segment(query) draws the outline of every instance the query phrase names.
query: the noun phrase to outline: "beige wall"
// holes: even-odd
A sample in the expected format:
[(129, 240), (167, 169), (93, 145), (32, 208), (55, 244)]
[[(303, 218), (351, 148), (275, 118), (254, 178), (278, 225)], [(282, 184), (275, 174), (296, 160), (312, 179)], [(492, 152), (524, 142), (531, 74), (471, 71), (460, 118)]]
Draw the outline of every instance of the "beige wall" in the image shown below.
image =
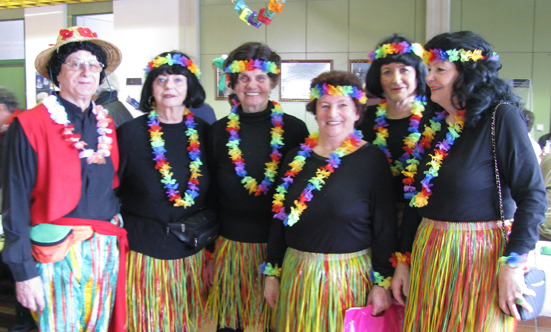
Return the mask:
[[(200, 23), (201, 43), (202, 83), (207, 93), (207, 102), (215, 109), (218, 119), (230, 113), (227, 102), (214, 100), (214, 71), (209, 64), (223, 53), (228, 53), (244, 42), (255, 41), (265, 43), (279, 53), (284, 60), (325, 59), (333, 60), (333, 69), (348, 70), (348, 60), (365, 59), (367, 54), (375, 47), (378, 42), (395, 32), (417, 41), (424, 42), (425, 0), (339, 0), (323, 1), (287, 0), (282, 12), (275, 15), (271, 24), (257, 29), (242, 22), (233, 10), (233, 6), (228, 0), (201, 0), (201, 18)], [(283, 102), (282, 106), (285, 111), (305, 120), (312, 131), (316, 126), (312, 116), (305, 114), (305, 103)], [(266, 1), (250, 0), (246, 3), (251, 9), (257, 11), (266, 5)], [(277, 87), (272, 94), (272, 99), (279, 100), (279, 92)]]
[(532, 79), (533, 89), (533, 110), (536, 124), (544, 124), (544, 131), (535, 133), (536, 140), (541, 135), (549, 132), (551, 101), (551, 19), (551, 1), (547, 0), (452, 0), (451, 21), (451, 31), (472, 30), (482, 35), (494, 46), (501, 57), (503, 64), (500, 76), (504, 78)]

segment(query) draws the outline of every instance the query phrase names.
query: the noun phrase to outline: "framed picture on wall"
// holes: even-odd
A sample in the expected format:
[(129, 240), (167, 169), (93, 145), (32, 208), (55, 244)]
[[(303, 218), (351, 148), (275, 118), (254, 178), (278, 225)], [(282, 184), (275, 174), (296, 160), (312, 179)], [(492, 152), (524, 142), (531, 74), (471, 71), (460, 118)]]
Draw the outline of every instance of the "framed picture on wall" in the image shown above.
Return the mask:
[(221, 78), (224, 77), (224, 73), (222, 69), (213, 66), (215, 70), (215, 80), (214, 84), (215, 94), (215, 100), (227, 100), (227, 96), (229, 94), (227, 86), (224, 90), (220, 90), (218, 89), (218, 85), (219, 83)]
[(366, 60), (349, 60), (348, 65), (349, 72), (357, 76), (362, 81), (362, 85), (365, 91), (365, 86), (366, 82), (365, 80), (367, 72), (370, 66), (370, 63)]
[(332, 70), (333, 62), (332, 60), (283, 60), (281, 63), (280, 101), (309, 101), (310, 95), (310, 84), (312, 79), (324, 72)]

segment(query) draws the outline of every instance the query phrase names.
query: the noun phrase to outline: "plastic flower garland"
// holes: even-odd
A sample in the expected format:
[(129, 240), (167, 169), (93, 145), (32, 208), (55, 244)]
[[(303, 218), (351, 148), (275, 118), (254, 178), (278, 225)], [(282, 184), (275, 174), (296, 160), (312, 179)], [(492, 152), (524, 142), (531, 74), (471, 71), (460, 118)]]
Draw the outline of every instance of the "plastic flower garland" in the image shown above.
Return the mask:
[(326, 160), (328, 164), (318, 168), (315, 175), (307, 182), (309, 182), (297, 200), (295, 200), (295, 206), (291, 207), (291, 214), (286, 214), (284, 204), (289, 187), (293, 182), (295, 177), (302, 170), (307, 158), (311, 156), (311, 153), (318, 142), (319, 133), (312, 133), (301, 146), (300, 150), (289, 165), (291, 168), (287, 171), (282, 179), (282, 183), (277, 187), (273, 199), (272, 212), (276, 213), (273, 217), (283, 221), (284, 226), (292, 226), (299, 220), (302, 213), (307, 207), (306, 203), (312, 200), (313, 196), (313, 191), (320, 191), (327, 179), (339, 166), (341, 162), (341, 158), (357, 150), (363, 136), (360, 131), (356, 130), (342, 144), (339, 148), (329, 154), (330, 158)]
[(404, 139), (405, 146), (404, 147), (405, 153), (393, 163), (392, 157), (388, 148), (386, 139), (390, 136), (387, 129), (388, 125), (386, 121), (387, 111), (387, 104), (386, 99), (382, 100), (382, 103), (378, 105), (376, 115), (374, 129), (376, 132), (376, 138), (372, 143), (384, 152), (390, 165), (393, 176), (398, 176), (404, 169), (404, 165), (411, 156), (411, 152), (412, 152), (421, 135), (418, 130), (420, 122), (422, 118), (426, 102), (424, 96), (416, 96), (416, 97), (412, 105), (411, 114), (409, 121), (409, 126), (408, 131), (410, 134), (406, 137)]
[(427, 206), (429, 198), (432, 194), (431, 188), (433, 184), (429, 183), (438, 176), (438, 172), (444, 160), (448, 155), (451, 147), (462, 131), (464, 124), (464, 117), (465, 111), (457, 111), (457, 115), (455, 117), (457, 123), (448, 125), (448, 132), (443, 140), (436, 144), (436, 148), (434, 151), (434, 155), (430, 155), (432, 160), (426, 164), (431, 166), (428, 170), (424, 172), (426, 175), (424, 179), (420, 182), (422, 186), (422, 192), (412, 192), (413, 196), (410, 201), (410, 206), (420, 207)]
[(266, 168), (264, 173), (265, 177), (259, 186), (257, 180), (247, 175), (247, 171), (245, 170), (246, 164), (242, 156), (242, 152), (239, 147), (240, 142), (239, 133), (240, 128), (239, 117), (237, 110), (240, 104), (232, 100), (234, 105), (228, 118), (227, 129), (230, 135), (226, 145), (229, 149), (228, 153), (235, 167), (236, 174), (242, 178), (241, 182), (251, 195), (254, 193), (256, 197), (264, 192), (265, 196), (274, 182), (282, 155), (279, 150), (284, 146), (283, 139), (283, 112), (280, 104), (273, 101), (274, 107), (271, 114), (271, 121), (272, 125), (270, 146), (272, 146), (271, 161), (266, 164)]
[(264, 262), (259, 266), (259, 270), (260, 274), (263, 274), (267, 276), (273, 276), (279, 278), (281, 274), (281, 267), (280, 269), (276, 263), (274, 267), (269, 263)]
[(66, 141), (71, 142), (71, 146), (79, 150), (79, 158), (86, 158), (86, 163), (106, 164), (105, 158), (110, 156), (110, 151), (112, 148), (112, 138), (106, 135), (113, 132), (108, 128), (113, 119), (107, 117), (107, 111), (100, 105), (96, 106), (92, 101), (92, 111), (95, 115), (97, 123), (97, 132), (99, 135), (97, 139), (97, 151), (90, 149), (84, 149), (89, 144), (80, 140), (81, 134), (74, 134), (74, 125), (70, 123), (64, 106), (60, 104), (56, 96), (52, 95), (44, 99), (42, 102), (50, 114), (51, 119), (56, 123), (64, 126), (62, 136)]
[(172, 54), (168, 54), (164, 57), (159, 56), (148, 63), (148, 65), (144, 69), (145, 73), (145, 77), (155, 68), (159, 67), (164, 64), (168, 64), (170, 66), (176, 65), (180, 65), (189, 69), (199, 80), (201, 73), (200, 69), (188, 58), (179, 54), (170, 55)]
[[(444, 51), (440, 49), (430, 49), (428, 50), (424, 50), (423, 57), (423, 62), (426, 64), (433, 61), (440, 62), (444, 62), (447, 60), (451, 62), (457, 61), (466, 62), (471, 60), (475, 62), (479, 60), (483, 60), (488, 57), (482, 55), (482, 50), (472, 50), (456, 49)], [(499, 59), (499, 55), (494, 52), (490, 59), (491, 60), (496, 61)]]
[(421, 58), (423, 57), (424, 49), (422, 45), (418, 43), (409, 44), (407, 41), (403, 41), (399, 43), (390, 43), (384, 44), (380, 46), (375, 50), (369, 53), (367, 57), (369, 63), (382, 58), (386, 58), (387, 55), (412, 53), (416, 55)]
[(224, 72), (228, 74), (237, 73), (259, 69), (265, 72), (265, 73), (280, 74), (280, 70), (277, 66), (275, 62), (267, 61), (256, 59), (250, 59), (248, 60), (235, 60), (224, 69)]
[(527, 254), (520, 255), (515, 252), (512, 252), (510, 256), (503, 256), (499, 258), (498, 263), (505, 265), (505, 264), (512, 268), (519, 268), (526, 269), (528, 261)]
[(408, 264), (408, 266), (411, 262), (411, 254), (412, 253), (408, 252), (405, 254), (399, 253), (401, 252), (391, 253), (391, 257), (389, 260), (392, 264), (392, 265), (395, 269), (399, 263)]
[(318, 99), (324, 95), (337, 96), (349, 96), (358, 100), (360, 103), (365, 104), (367, 100), (367, 98), (365, 94), (362, 90), (355, 86), (334, 86), (330, 84), (324, 83), (322, 84), (318, 84), (314, 87), (311, 87), (310, 100)]
[(385, 278), (377, 272), (371, 270), (370, 275), (370, 280), (375, 284), (386, 289), (390, 289), (391, 287), (391, 283), (393, 278), (390, 276), (386, 278)]
[(194, 120), (194, 114), (185, 108), (184, 115), (185, 123), (187, 127), (186, 134), (188, 138), (189, 145), (187, 149), (190, 160), (189, 168), (190, 172), (190, 177), (188, 181), (188, 186), (183, 199), (177, 189), (179, 185), (172, 177), (174, 172), (170, 172), (171, 167), (164, 154), (167, 152), (165, 148), (165, 142), (162, 137), (163, 132), (158, 119), (158, 113), (153, 109), (148, 116), (148, 122), (151, 144), (155, 156), (153, 159), (156, 163), (155, 168), (158, 169), (162, 176), (161, 183), (163, 183), (170, 202), (174, 202), (174, 207), (190, 207), (195, 203), (194, 199), (199, 195), (199, 182), (198, 178), (201, 176), (200, 167), (202, 164), (200, 157), (201, 153), (197, 130), (195, 128), (197, 125)]
[(270, 0), (268, 8), (261, 8), (258, 13), (255, 11), (250, 10), (244, 1), (240, 0), (236, 2), (232, 0), (233, 3), (235, 3), (234, 10), (239, 14), (239, 18), (243, 21), (248, 25), (254, 26), (255, 28), (259, 28), (262, 24), (269, 25), (274, 17), (275, 13), (280, 13), (282, 10), (286, 1), (287, 0)]

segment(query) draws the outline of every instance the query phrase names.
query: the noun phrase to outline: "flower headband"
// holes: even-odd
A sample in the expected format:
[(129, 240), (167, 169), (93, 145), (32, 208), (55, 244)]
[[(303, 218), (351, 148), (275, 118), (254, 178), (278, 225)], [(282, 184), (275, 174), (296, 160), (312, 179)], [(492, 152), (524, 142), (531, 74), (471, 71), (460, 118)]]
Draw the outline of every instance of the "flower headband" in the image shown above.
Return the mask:
[(201, 72), (199, 68), (189, 59), (181, 54), (176, 54), (172, 55), (168, 54), (164, 57), (159, 56), (151, 61), (144, 69), (145, 73), (145, 77), (155, 68), (159, 67), (164, 64), (169, 64), (167, 65), (172, 66), (176, 64), (185, 67), (187, 67), (199, 80)]
[(368, 62), (371, 63), (376, 60), (383, 58), (386, 58), (387, 55), (413, 53), (422, 59), (424, 49), (422, 45), (418, 43), (409, 44), (407, 41), (403, 41), (399, 43), (389, 43), (381, 45), (377, 49), (373, 51), (368, 54)]
[[(424, 51), (423, 56), (423, 61), (425, 64), (432, 61), (443, 62), (447, 60), (451, 62), (457, 61), (466, 62), (470, 60), (476, 61), (485, 59), (488, 57), (482, 55), (482, 50), (475, 49), (474, 51), (461, 49), (459, 50), (456, 49), (444, 51), (440, 49), (430, 49)], [(499, 60), (499, 55), (494, 52), (488, 60), (495, 61)]]
[(330, 84), (325, 83), (321, 84), (318, 84), (314, 87), (311, 88), (310, 99), (311, 101), (325, 95), (336, 96), (349, 96), (358, 100), (362, 104), (366, 104), (367, 98), (364, 92), (360, 89), (355, 86), (334, 86)]
[(251, 71), (257, 69), (264, 71), (265, 73), (280, 74), (280, 70), (275, 63), (275, 62), (259, 60), (260, 59), (250, 59), (248, 60), (235, 60), (229, 65), (224, 69), (224, 72), (229, 74), (232, 73), (238, 73), (246, 71)]

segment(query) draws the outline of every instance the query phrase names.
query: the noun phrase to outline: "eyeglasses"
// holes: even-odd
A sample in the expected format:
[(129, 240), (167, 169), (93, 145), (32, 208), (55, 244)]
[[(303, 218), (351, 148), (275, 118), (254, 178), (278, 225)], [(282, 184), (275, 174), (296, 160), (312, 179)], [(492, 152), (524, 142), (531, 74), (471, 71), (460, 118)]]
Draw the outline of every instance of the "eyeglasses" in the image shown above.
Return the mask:
[(94, 73), (100, 72), (105, 66), (104, 65), (104, 64), (95, 60), (85, 61), (77, 59), (75, 59), (68, 62), (63, 63), (67, 65), (68, 65), (69, 70), (74, 71), (84, 70), (85, 69), (85, 65), (88, 65), (89, 70)]

